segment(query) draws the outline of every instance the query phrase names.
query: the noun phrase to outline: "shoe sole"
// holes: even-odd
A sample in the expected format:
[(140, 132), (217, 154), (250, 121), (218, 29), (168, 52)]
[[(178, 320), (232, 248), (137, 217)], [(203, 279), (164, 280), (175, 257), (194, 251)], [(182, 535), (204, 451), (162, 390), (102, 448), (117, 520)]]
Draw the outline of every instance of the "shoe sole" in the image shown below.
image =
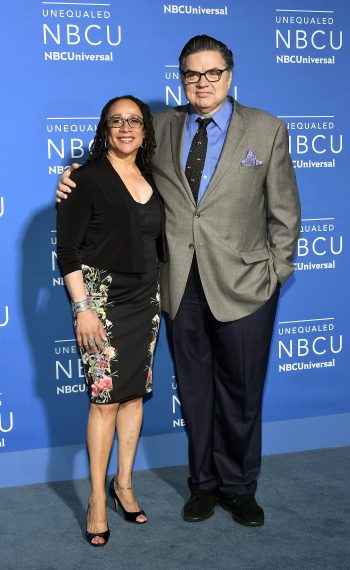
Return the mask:
[(215, 511), (214, 509), (212, 512), (206, 514), (199, 517), (190, 517), (183, 514), (183, 518), (185, 522), (200, 522), (206, 520), (210, 518), (214, 515)]
[(264, 521), (245, 521), (242, 519), (236, 516), (235, 516), (231, 511), (233, 520), (238, 523), (245, 526), (257, 527), (262, 526), (264, 525)]

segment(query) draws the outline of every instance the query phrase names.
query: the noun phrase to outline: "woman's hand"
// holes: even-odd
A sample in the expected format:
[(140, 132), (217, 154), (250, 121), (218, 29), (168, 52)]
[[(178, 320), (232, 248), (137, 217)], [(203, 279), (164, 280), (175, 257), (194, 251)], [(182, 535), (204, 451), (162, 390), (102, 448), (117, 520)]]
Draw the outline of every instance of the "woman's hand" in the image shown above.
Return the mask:
[[(77, 313), (76, 318), (76, 335), (78, 344), (80, 348), (84, 347), (87, 351), (96, 353), (104, 351), (104, 344), (107, 340), (106, 334), (99, 318), (91, 309)], [(92, 344), (91, 339), (95, 340)]]
[[(89, 308), (76, 313), (76, 335), (78, 344), (80, 348), (84, 348), (90, 352), (96, 353), (104, 351), (104, 343), (108, 340), (102, 324), (96, 313)], [(81, 304), (82, 301), (87, 301), (87, 292), (84, 283), (82, 270), (80, 269), (65, 275), (64, 279), (73, 303)]]
[(72, 180), (70, 178), (71, 173), (80, 166), (78, 163), (74, 163), (63, 172), (59, 180), (56, 191), (56, 202), (59, 203), (63, 199), (67, 199), (69, 194), (76, 186), (75, 182)]

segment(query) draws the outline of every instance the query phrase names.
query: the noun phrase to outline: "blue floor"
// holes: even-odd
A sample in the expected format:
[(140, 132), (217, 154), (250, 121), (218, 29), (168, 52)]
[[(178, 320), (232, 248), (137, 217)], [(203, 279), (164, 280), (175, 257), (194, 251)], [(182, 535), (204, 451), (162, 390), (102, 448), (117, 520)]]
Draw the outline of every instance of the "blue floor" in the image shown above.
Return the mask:
[(86, 542), (83, 535), (89, 484), (87, 480), (81, 480), (14, 488), (0, 489), (0, 570), (59, 570), (66, 569), (129, 570), (133, 569), (162, 570), (211, 570), (215, 569), (252, 570), (350, 569), (350, 534), (349, 525), (350, 503), (350, 447), (339, 448), (264, 457), (257, 498), (265, 510), (266, 521), (265, 526), (258, 528), (243, 527), (232, 520), (229, 513), (217, 507), (215, 515), (209, 520), (199, 523), (186, 523), (180, 518), (181, 509), (188, 495), (186, 467), (179, 467), (158, 469), (134, 473), (134, 487), (139, 501), (148, 514), (149, 522), (141, 526), (127, 524), (113, 510), (109, 500), (108, 514), (111, 536), (108, 545), (101, 549), (92, 548)]

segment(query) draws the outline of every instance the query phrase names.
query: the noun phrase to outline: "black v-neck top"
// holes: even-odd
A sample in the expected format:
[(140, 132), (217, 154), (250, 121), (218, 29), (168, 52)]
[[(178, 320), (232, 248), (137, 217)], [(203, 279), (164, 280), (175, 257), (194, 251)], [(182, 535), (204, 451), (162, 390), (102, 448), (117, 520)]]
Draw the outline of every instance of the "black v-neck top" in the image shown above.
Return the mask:
[[(133, 198), (120, 177), (107, 158), (102, 158), (94, 162), (86, 164), (71, 174), (71, 178), (77, 185), (67, 199), (58, 204), (57, 211), (57, 253), (63, 276), (80, 269), (83, 264), (117, 272), (146, 273), (146, 263), (140, 215), (138, 209), (139, 205)], [(144, 177), (151, 186), (161, 208), (162, 216), (161, 234), (157, 240), (157, 252), (159, 261), (167, 261), (164, 222), (164, 209), (162, 201), (151, 177)]]

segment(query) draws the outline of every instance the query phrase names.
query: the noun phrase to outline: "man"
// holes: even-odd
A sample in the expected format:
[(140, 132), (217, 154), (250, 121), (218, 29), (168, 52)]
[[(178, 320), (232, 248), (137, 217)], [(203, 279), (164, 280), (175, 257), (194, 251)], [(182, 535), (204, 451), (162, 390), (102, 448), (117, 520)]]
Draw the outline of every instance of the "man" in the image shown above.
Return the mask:
[[(188, 433), (191, 495), (184, 508), (184, 520), (191, 522), (203, 520), (210, 517), (218, 503), (232, 511), (233, 519), (242, 524), (260, 527), (264, 522), (264, 511), (255, 501), (256, 481), (261, 461), (261, 418), (262, 396), (273, 327), (280, 287), (293, 272), (293, 259), (300, 223), (300, 208), (294, 172), (288, 150), (288, 138), (285, 124), (265, 112), (241, 106), (228, 95), (232, 79), (233, 54), (223, 43), (203, 34), (190, 39), (180, 54), (180, 69), (184, 90), (190, 105), (164, 111), (155, 115), (157, 149), (153, 165), (153, 176), (165, 203), (169, 261), (163, 269), (161, 278), (162, 308), (167, 314), (167, 324)], [(67, 175), (61, 179), (66, 185), (70, 182)]]

